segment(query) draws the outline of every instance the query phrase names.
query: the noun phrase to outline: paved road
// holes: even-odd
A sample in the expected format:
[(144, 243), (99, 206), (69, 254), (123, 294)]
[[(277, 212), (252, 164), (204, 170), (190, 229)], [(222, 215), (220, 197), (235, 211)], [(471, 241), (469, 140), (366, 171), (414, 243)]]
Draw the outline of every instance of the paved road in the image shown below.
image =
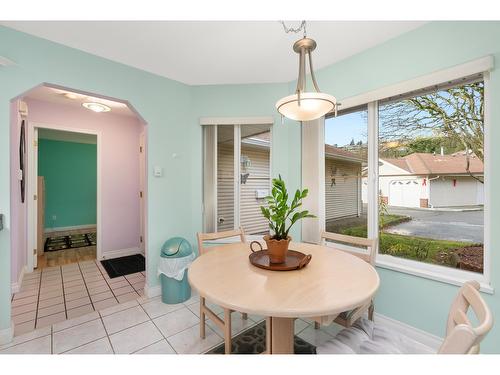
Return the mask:
[(418, 210), (406, 208), (401, 208), (389, 207), (388, 212), (392, 214), (404, 215), (412, 217), (411, 221), (388, 228), (386, 231), (390, 233), (406, 235), (410, 235), (435, 239), (451, 240), (478, 243), (483, 243), (483, 233), (484, 211), (472, 211), (456, 212), (444, 211)]

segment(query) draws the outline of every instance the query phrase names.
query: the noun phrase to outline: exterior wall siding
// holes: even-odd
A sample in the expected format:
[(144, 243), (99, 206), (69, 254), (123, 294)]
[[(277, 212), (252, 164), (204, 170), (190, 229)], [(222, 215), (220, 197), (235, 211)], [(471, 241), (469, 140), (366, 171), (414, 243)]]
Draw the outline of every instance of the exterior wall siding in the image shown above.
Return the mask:
[[(346, 217), (359, 215), (362, 211), (361, 188), (362, 190), (361, 171), (361, 164), (338, 160), (330, 158), (326, 158), (325, 163), (325, 192), (326, 214), (326, 220), (331, 220)], [(333, 177), (336, 183), (331, 182)]]
[[(270, 185), (270, 153), (269, 149), (241, 144), (241, 154), (249, 159), (252, 164), (248, 167), (241, 170), (241, 173), (250, 173), (245, 183), (240, 185), (240, 224), (247, 234), (257, 234), (269, 231), (267, 220), (261, 214), (260, 206), (266, 203), (263, 199), (256, 199), (256, 190), (265, 190), (269, 193)], [(223, 223), (218, 224), (218, 231), (234, 229), (234, 198), (233, 175), (234, 171), (233, 160), (233, 145), (224, 144), (218, 146), (218, 189), (217, 193), (218, 201), (217, 205), (218, 211), (217, 217), (226, 219)]]

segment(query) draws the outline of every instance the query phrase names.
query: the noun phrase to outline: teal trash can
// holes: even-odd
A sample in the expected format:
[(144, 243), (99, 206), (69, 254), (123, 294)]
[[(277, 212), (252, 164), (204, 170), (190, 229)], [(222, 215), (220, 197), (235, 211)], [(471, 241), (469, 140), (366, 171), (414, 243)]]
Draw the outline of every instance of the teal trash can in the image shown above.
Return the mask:
[[(161, 256), (159, 269), (162, 291), (162, 301), (167, 304), (175, 304), (183, 302), (187, 300), (191, 297), (191, 289), (187, 277), (188, 272), (187, 268), (196, 256), (189, 242), (181, 237), (174, 237), (165, 242), (161, 249)], [(183, 277), (179, 280), (179, 279), (183, 273)]]

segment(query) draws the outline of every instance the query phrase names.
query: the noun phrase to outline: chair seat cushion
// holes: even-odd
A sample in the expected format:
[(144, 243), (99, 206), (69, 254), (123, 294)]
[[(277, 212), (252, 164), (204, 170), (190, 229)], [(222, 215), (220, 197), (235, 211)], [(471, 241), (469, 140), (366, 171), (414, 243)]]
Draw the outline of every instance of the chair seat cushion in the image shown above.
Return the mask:
[(350, 327), (342, 330), (332, 339), (317, 347), (317, 354), (427, 354), (436, 353), (432, 349), (410, 338), (396, 332), (392, 331), (386, 327), (377, 324), (363, 317), (359, 319)]

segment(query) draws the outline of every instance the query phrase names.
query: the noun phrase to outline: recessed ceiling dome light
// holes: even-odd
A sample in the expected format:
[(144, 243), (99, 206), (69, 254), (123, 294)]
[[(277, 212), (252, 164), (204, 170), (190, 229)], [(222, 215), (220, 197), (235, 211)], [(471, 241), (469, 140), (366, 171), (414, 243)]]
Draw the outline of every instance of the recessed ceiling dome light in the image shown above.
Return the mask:
[(88, 109), (98, 113), (111, 111), (111, 108), (103, 104), (94, 102), (84, 102), (86, 103), (82, 103), (82, 106)]
[(64, 97), (68, 99), (74, 100), (79, 98), (79, 95), (76, 94), (71, 92), (67, 92), (63, 94)]

